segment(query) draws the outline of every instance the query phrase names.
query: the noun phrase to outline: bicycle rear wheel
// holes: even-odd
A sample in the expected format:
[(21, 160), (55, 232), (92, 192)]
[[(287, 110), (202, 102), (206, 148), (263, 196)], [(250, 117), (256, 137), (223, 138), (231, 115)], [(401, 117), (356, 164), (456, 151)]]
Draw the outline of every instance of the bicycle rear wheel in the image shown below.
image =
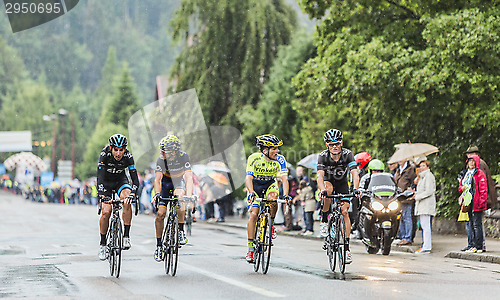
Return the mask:
[(327, 254), (329, 261), (330, 270), (335, 273), (336, 261), (335, 240), (336, 227), (334, 226), (335, 222), (333, 217), (330, 217), (328, 224), (328, 235), (325, 240), (325, 241), (327, 245)]
[(336, 245), (339, 263), (339, 270), (343, 275), (345, 271), (346, 251), (346, 241), (345, 234), (346, 230), (345, 223), (343, 216), (340, 216), (336, 222), (337, 226), (336, 231)]
[(261, 232), (262, 230), (262, 224), (261, 220), (262, 216), (260, 214), (259, 216), (256, 223), (256, 228), (254, 242), (254, 272), (258, 272), (260, 264), (261, 251), (262, 247), (262, 242), (261, 244), (262, 236)]
[(171, 264), (170, 269), (171, 267), (171, 275), (174, 276), (176, 275), (177, 266), (178, 262), (179, 242), (178, 216), (175, 216), (173, 222), (173, 229), (171, 233), (171, 239), (172, 243), (171, 250)]
[(264, 237), (263, 240), (264, 242), (262, 246), (262, 253), (261, 257), (262, 265), (262, 273), (265, 274), (267, 273), (269, 267), (271, 255), (272, 239), (272, 227), (270, 217), (271, 216), (267, 215), (265, 217), (265, 224), (262, 233)]
[(117, 223), (116, 237), (115, 252), (116, 259), (115, 268), (115, 278), (119, 278), (121, 266), (122, 251), (123, 245), (123, 233), (122, 224), (121, 220), (118, 220)]

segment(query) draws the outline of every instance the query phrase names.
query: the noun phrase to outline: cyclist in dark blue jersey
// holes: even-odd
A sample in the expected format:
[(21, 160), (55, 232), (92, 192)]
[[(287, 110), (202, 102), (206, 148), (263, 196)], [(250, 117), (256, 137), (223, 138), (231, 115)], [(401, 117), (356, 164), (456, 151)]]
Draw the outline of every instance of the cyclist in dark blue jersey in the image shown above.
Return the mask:
[[(111, 197), (111, 193), (114, 191), (119, 195), (120, 199), (124, 201), (122, 218), (124, 225), (123, 246), (124, 250), (130, 249), (131, 245), (129, 233), (131, 225), (132, 213), (131, 203), (135, 196), (139, 185), (139, 181), (132, 154), (126, 149), (128, 144), (127, 138), (121, 134), (114, 134), (109, 138), (108, 145), (102, 149), (99, 157), (97, 173), (97, 187), (99, 197), (107, 196)], [(104, 261), (107, 257), (106, 248), (106, 235), (112, 210), (112, 205), (105, 202), (101, 202), (100, 234), (100, 243), (99, 258)], [(128, 171), (132, 182), (131, 186), (125, 171)]]
[[(158, 210), (155, 223), (157, 246), (154, 256), (155, 260), (159, 262), (163, 260), (161, 240), (164, 227), (164, 220), (167, 210), (167, 203), (160, 199), (170, 197), (175, 195), (180, 199), (190, 200), (193, 193), (193, 175), (188, 154), (180, 150), (181, 146), (180, 140), (174, 135), (168, 135), (159, 142), (160, 154), (157, 160), (155, 174), (154, 189), (156, 193), (152, 200), (153, 205), (158, 200)], [(185, 204), (181, 203), (177, 210), (177, 214), (179, 218), (179, 244), (183, 245), (187, 243), (187, 239), (184, 232)]]

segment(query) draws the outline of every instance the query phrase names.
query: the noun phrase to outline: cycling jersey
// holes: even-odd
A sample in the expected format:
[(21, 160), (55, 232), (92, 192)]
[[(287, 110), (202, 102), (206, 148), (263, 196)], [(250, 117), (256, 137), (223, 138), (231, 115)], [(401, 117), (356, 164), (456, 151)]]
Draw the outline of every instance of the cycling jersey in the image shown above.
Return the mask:
[(247, 163), (246, 174), (254, 177), (252, 181), (262, 184), (266, 182), (273, 181), (277, 177), (283, 176), (288, 174), (285, 158), (281, 155), (278, 154), (276, 160), (266, 160), (263, 153), (254, 153), (248, 157)]
[(332, 182), (335, 181), (345, 181), (347, 184), (347, 176), (350, 170), (356, 169), (357, 165), (355, 161), (354, 156), (350, 150), (342, 147), (342, 149), (339, 161), (334, 161), (330, 155), (329, 150), (325, 150), (320, 153), (318, 159), (317, 171), (322, 170), (325, 172), (324, 180)]
[(325, 173), (324, 180), (331, 182), (334, 188), (334, 194), (345, 194), (349, 193), (349, 187), (347, 178), (349, 171), (357, 168), (353, 153), (349, 149), (343, 148), (342, 149), (340, 157), (338, 161), (334, 161), (331, 156), (329, 150), (325, 150), (320, 153), (318, 160), (317, 170), (323, 170)]
[(167, 160), (159, 156), (157, 160), (155, 172), (161, 172), (163, 176), (162, 175), (162, 180), (161, 197), (172, 197), (174, 189), (185, 189), (185, 183), (183, 175), (186, 173), (184, 172), (191, 170), (191, 166), (188, 154), (180, 150), (173, 160)]
[[(117, 161), (114, 157), (111, 151), (111, 146), (108, 145), (102, 149), (99, 158), (97, 173), (97, 184), (99, 196), (105, 195), (110, 196), (113, 190), (119, 194), (125, 187), (131, 189), (132, 193), (135, 193), (139, 185), (139, 181), (132, 154), (126, 149), (121, 160)], [(128, 169), (132, 182), (132, 186), (129, 185), (129, 180), (124, 170)]]
[[(278, 193), (278, 187), (275, 178), (288, 174), (288, 171), (285, 158), (281, 155), (278, 154), (277, 159), (268, 161), (262, 153), (254, 153), (248, 157), (247, 163), (246, 174), (253, 176), (253, 188), (258, 197), (267, 198), (270, 192), (274, 192)], [(261, 201), (254, 201), (251, 207), (259, 207)]]

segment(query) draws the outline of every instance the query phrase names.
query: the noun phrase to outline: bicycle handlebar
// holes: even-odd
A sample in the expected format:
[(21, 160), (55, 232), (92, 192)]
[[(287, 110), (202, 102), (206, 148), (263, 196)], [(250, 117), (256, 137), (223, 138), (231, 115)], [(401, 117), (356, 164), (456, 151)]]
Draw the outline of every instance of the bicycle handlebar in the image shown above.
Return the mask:
[(255, 200), (254, 201), (269, 202), (283, 203), (287, 203), (287, 201), (282, 199), (278, 199), (264, 198), (255, 198)]
[(344, 194), (328, 195), (323, 197), (330, 198), (338, 199), (343, 198), (352, 198), (356, 196), (356, 195), (352, 193), (350, 194)]

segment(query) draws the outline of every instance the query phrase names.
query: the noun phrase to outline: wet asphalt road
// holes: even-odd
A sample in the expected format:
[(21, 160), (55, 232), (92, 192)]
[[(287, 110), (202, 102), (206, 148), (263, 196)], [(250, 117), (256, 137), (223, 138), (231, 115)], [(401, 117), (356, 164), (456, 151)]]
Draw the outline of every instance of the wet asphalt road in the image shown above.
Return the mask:
[(95, 207), (36, 204), (0, 191), (0, 297), (61, 298), (96, 299), (105, 297), (131, 299), (245, 299), (268, 298), (307, 299), (451, 299), (496, 299), (500, 293), (500, 265), (468, 261), (459, 261), (432, 254), (420, 256), (410, 253), (392, 252), (390, 256), (368, 255), (360, 245), (351, 245), (354, 262), (347, 266), (345, 276), (329, 272), (327, 259), (321, 241), (281, 236), (275, 241), (269, 274), (254, 273), (252, 266), (243, 261), (246, 250), (246, 232), (241, 229), (196, 222), (189, 244), (180, 249), (179, 263), (177, 276), (165, 275), (163, 265), (154, 261), (153, 254), (155, 246), (153, 217), (145, 215), (134, 217), (131, 233), (133, 247), (124, 253), (120, 279), (110, 277), (107, 261), (102, 262), (97, 259), (98, 243), (98, 217)]

